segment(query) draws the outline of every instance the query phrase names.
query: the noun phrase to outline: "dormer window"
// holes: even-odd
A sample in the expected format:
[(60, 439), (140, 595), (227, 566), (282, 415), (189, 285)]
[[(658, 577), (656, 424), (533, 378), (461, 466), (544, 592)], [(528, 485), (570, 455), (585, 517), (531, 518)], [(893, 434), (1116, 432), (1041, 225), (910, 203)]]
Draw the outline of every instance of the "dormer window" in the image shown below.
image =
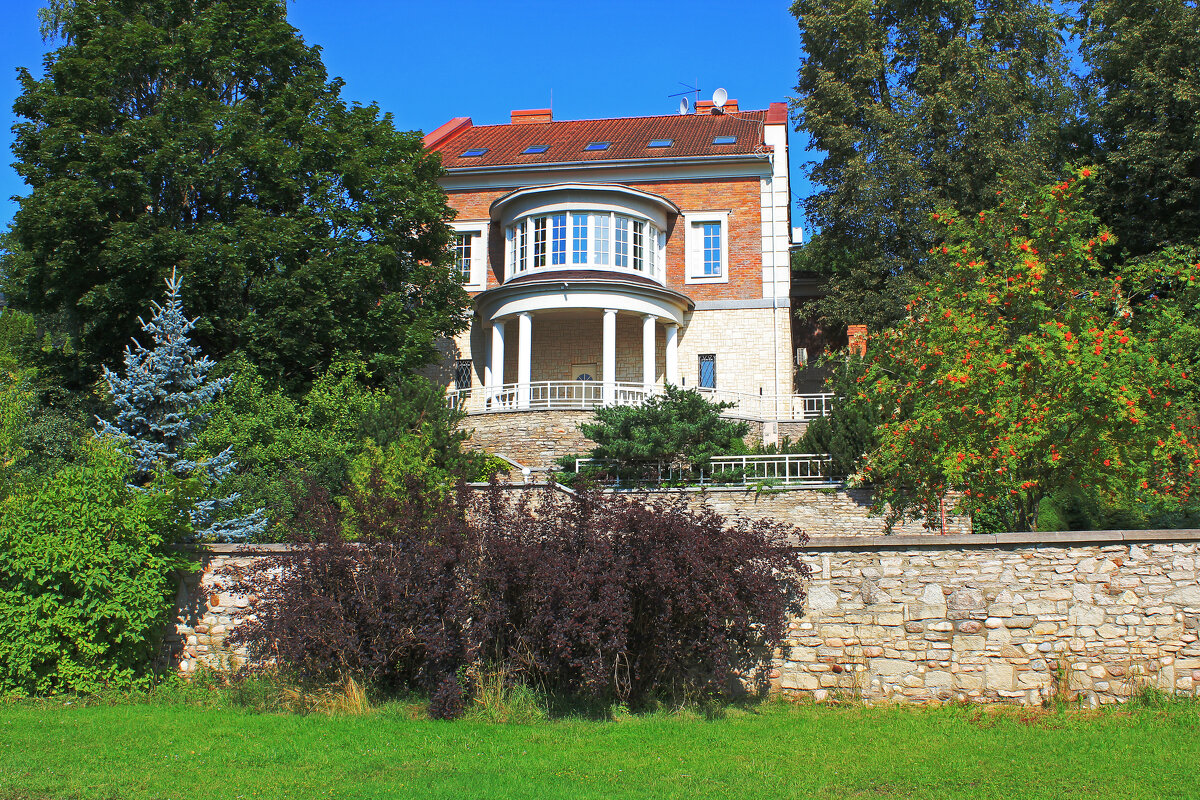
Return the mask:
[(584, 148), (585, 151), (604, 151), (610, 148), (610, 141), (595, 141), (587, 144)]
[(736, 136), (716, 136), (713, 140), (713, 145), (727, 145), (734, 144), (738, 141)]
[(525, 148), (522, 152), (523, 155), (536, 154), (540, 154), (545, 153), (548, 149), (548, 145), (532, 145)]
[(488, 148), (471, 148), (460, 154), (460, 158), (470, 158), (482, 156), (488, 151)]

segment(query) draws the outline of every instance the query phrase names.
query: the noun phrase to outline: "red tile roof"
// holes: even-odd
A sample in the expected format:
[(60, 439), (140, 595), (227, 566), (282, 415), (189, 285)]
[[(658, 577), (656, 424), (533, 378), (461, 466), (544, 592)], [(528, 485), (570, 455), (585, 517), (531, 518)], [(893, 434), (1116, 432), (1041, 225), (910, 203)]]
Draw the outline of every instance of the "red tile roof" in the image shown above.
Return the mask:
[[(442, 152), (443, 163), (447, 169), (491, 166), (691, 157), (752, 154), (763, 145), (763, 125), (768, 122), (775, 124), (786, 121), (783, 103), (773, 103), (770, 110), (744, 111), (733, 114), (699, 114), (511, 124), (467, 127), (455, 126), (451, 136), (435, 136), (452, 125), (448, 123), (426, 137), (432, 149)], [(598, 141), (610, 141), (608, 150), (585, 151), (586, 144)], [(671, 139), (674, 143), (668, 147), (649, 148), (648, 143), (655, 139)], [(736, 136), (736, 143), (721, 145), (712, 143), (717, 136)], [(474, 148), (487, 148), (482, 156), (463, 158), (460, 154)], [(533, 145), (548, 146), (545, 152), (525, 155), (522, 151)]]

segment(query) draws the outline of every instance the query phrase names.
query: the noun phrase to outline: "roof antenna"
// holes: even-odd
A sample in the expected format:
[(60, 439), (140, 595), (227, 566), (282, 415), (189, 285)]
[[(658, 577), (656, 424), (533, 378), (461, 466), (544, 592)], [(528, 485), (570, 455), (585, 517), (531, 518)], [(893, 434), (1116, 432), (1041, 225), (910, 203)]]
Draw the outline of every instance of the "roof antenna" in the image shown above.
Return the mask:
[[(668, 97), (682, 97), (679, 108), (679, 114), (687, 114), (698, 102), (700, 90), (697, 86), (698, 84), (698, 78), (694, 85), (681, 82), (678, 83), (686, 87), (686, 91), (669, 94)], [(686, 95), (696, 95), (690, 102)]]

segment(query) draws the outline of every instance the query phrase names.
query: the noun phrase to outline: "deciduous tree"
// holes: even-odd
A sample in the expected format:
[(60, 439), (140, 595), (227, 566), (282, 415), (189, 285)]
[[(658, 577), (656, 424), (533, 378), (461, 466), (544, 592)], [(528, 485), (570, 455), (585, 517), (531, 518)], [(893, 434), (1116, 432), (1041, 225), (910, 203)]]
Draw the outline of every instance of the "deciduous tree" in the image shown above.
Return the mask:
[(102, 365), (116, 360), (141, 310), (155, 297), (168, 264), (187, 276), (186, 306), (201, 319), (194, 336), (206, 352), (218, 358), (238, 350), (245, 352), (271, 382), (302, 391), (342, 352), (366, 353), (373, 378), (380, 382), (433, 360), (435, 338), (460, 329), (467, 298), (448, 266), (449, 211), (437, 183), (439, 161), (424, 151), (418, 132), (401, 133), (376, 106), (348, 105), (340, 96), (342, 81), (328, 79), (317, 47), (307, 46), (287, 20), (284, 0), (55, 0), (45, 14), (45, 32), (60, 43), (46, 58), (41, 78), (20, 69), (21, 94), (14, 104), (16, 168), (31, 190), (19, 203), (1, 270), (4, 294), (13, 306), (33, 313), (66, 342), (56, 367), (78, 387), (94, 380)]
[(868, 367), (851, 402), (882, 410), (877, 446), (867, 457), (859, 477), (874, 484), (876, 505), (890, 503), (894, 513), (921, 512), (932, 515), (946, 490), (961, 490), (961, 511), (994, 510), (1009, 529), (1032, 530), (1041, 498), (1063, 487), (1080, 487), (1095, 496), (1191, 501), (1200, 461), (1195, 410), (1195, 356), (1173, 346), (1170, 333), (1194, 304), (1200, 265), (1171, 259), (1113, 274), (1097, 264), (1101, 253), (1116, 242), (1079, 198), (1092, 172), (1086, 168), (1064, 181), (1029, 194), (1001, 192), (994, 211), (933, 216), (945, 241), (927, 252), (930, 279), (910, 295), (904, 320), (873, 338)]
[(912, 282), (925, 279), (925, 252), (936, 239), (929, 213), (946, 206), (973, 213), (992, 206), (1000, 177), (1017, 174), (1048, 182), (1062, 162), (1065, 129), (1070, 129), (1072, 95), (1065, 89), (1068, 72), (1060, 34), (1064, 22), (1045, 0), (796, 0), (791, 10), (799, 22), (803, 52), (794, 106), (797, 126), (826, 157), (811, 166), (808, 174), (818, 190), (803, 202), (809, 224), (819, 231), (801, 252), (799, 267), (828, 276), (828, 294), (819, 307), (828, 318), (841, 323), (866, 323), (876, 330), (899, 317)]

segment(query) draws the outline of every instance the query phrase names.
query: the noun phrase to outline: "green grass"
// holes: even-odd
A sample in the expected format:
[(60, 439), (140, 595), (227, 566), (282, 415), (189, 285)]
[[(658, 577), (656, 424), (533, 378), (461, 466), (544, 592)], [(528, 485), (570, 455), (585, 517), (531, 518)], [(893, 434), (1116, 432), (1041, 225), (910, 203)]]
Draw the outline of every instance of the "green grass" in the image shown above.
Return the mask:
[(574, 719), (515, 724), (474, 717), (450, 723), (421, 720), (418, 706), (392, 703), (360, 716), (264, 713), (224, 704), (171, 698), (136, 702), (0, 702), (0, 799), (109, 798), (649, 798), (1169, 798), (1200, 797), (1200, 703), (1181, 703), (1117, 712), (829, 707), (776, 703), (730, 711), (711, 720), (691, 713), (623, 715), (606, 722)]

